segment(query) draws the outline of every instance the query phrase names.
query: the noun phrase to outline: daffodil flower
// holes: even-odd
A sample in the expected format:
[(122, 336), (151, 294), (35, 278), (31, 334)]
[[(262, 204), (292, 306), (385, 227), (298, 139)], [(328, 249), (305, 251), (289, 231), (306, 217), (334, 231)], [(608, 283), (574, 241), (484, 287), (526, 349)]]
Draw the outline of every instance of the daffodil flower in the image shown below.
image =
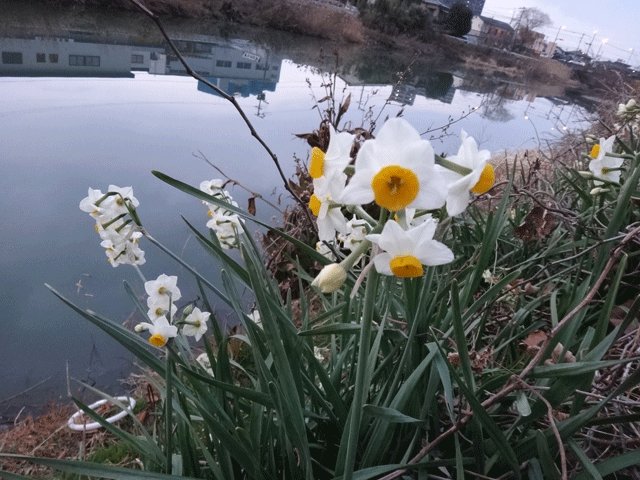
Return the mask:
[(151, 335), (148, 342), (157, 347), (161, 347), (165, 346), (169, 339), (177, 336), (178, 330), (176, 326), (170, 324), (165, 317), (161, 317), (152, 323), (142, 322), (136, 327), (136, 331), (148, 330)]
[(139, 232), (133, 232), (128, 238), (116, 236), (113, 240), (107, 239), (103, 240), (100, 244), (105, 250), (109, 263), (114, 267), (125, 264), (136, 265), (141, 265), (145, 263), (145, 253), (138, 245), (139, 238), (143, 235)]
[(210, 361), (208, 354), (205, 352), (196, 357), (196, 360), (200, 365), (209, 375), (213, 377), (214, 375), (213, 369), (212, 369)]
[(595, 177), (594, 184), (599, 185), (603, 184), (602, 180), (615, 183), (619, 182), (620, 174), (620, 168), (623, 162), (623, 158), (607, 156), (607, 154), (612, 152), (615, 139), (615, 134), (606, 139), (600, 137), (600, 142), (593, 147), (590, 154), (592, 159), (589, 164), (589, 169)]
[(148, 304), (160, 302), (170, 298), (172, 302), (179, 300), (181, 297), (181, 293), (177, 286), (177, 276), (168, 276), (165, 274), (161, 274), (155, 281), (149, 281), (145, 283), (145, 289), (148, 295)]
[(447, 162), (463, 168), (459, 169), (469, 173), (465, 174), (439, 166), (436, 167), (444, 178), (448, 186), (448, 194), (446, 200), (447, 213), (452, 216), (462, 213), (468, 205), (471, 197), (471, 192), (482, 194), (489, 190), (493, 185), (495, 177), (493, 166), (487, 162), (491, 156), (488, 150), (479, 150), (475, 139), (462, 130), (461, 135), (462, 142), (457, 155), (446, 158)]
[(329, 124), (330, 133), (329, 142), (326, 153), (317, 147), (312, 148), (309, 170), (310, 176), (314, 179), (318, 179), (328, 174), (332, 174), (335, 171), (343, 172), (350, 161), (350, 154), (354, 137), (355, 136), (347, 132), (336, 133), (333, 126)]
[(342, 192), (346, 178), (342, 172), (334, 171), (326, 176), (314, 181), (314, 194), (310, 197), (309, 208), (317, 218), (318, 232), (320, 241), (333, 241), (337, 232), (343, 234), (347, 232), (346, 219), (342, 213), (339, 205), (335, 204), (333, 200), (338, 198)]
[(81, 200), (79, 207), (82, 211), (89, 213), (93, 218), (97, 219), (103, 216), (109, 209), (114, 200), (112, 196), (105, 198), (105, 194), (102, 193), (101, 190), (97, 190), (90, 188), (88, 190), (88, 196)]
[(161, 297), (153, 300), (152, 302), (150, 296), (148, 299), (148, 317), (153, 321), (166, 316), (168, 312), (171, 319), (177, 312), (177, 308), (173, 302), (170, 302), (168, 297)]
[(355, 164), (355, 173), (341, 196), (340, 202), (347, 205), (359, 205), (374, 202), (380, 206), (391, 211), (398, 211), (408, 207), (424, 209), (439, 209), (444, 203), (447, 192), (443, 179), (435, 167), (435, 158), (433, 148), (429, 142), (420, 138), (419, 133), (407, 122), (399, 117), (386, 122), (382, 127), (377, 138), (365, 141), (358, 152)]
[(346, 234), (339, 235), (338, 239), (342, 242), (344, 248), (352, 251), (364, 240), (367, 233), (367, 227), (369, 224), (364, 219), (353, 218), (346, 223)]
[(405, 231), (398, 223), (392, 220), (387, 222), (380, 234), (369, 234), (366, 238), (380, 247), (384, 251), (375, 256), (373, 260), (376, 270), (380, 273), (386, 275), (394, 275), (401, 278), (410, 278), (423, 276), (423, 265), (433, 266), (445, 264), (451, 262), (454, 258), (452, 251), (443, 244), (433, 239), (436, 228), (436, 223), (432, 218), (417, 226)]
[[(211, 179), (213, 180), (205, 181), (201, 182), (200, 186), (200, 190), (210, 195), (215, 196), (223, 192), (223, 188), (225, 181), (221, 179)], [(203, 203), (205, 202), (203, 199)]]
[(226, 249), (231, 249), (238, 246), (238, 241), (237, 237), (239, 232), (242, 228), (241, 224), (245, 221), (236, 214), (227, 212), (221, 208), (213, 212), (213, 218), (207, 222), (206, 226), (213, 230), (219, 240), (222, 247)]
[(198, 342), (207, 329), (207, 321), (211, 314), (208, 312), (201, 312), (199, 308), (196, 307), (184, 320), (185, 324), (182, 329), (182, 333), (187, 336), (194, 336), (196, 341)]

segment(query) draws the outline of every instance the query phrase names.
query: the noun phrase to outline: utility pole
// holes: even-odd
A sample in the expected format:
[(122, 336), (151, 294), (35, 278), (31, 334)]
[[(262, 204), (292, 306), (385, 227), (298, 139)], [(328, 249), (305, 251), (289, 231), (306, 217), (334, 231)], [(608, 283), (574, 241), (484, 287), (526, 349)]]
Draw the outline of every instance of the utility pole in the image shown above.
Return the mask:
[(583, 33), (582, 33), (576, 50), (580, 51), (580, 47), (583, 37), (584, 39), (585, 34)]
[(596, 29), (593, 33), (593, 36), (590, 43), (589, 42), (588, 47), (586, 53), (587, 57), (589, 54), (589, 52), (593, 42), (597, 33), (597, 31)]

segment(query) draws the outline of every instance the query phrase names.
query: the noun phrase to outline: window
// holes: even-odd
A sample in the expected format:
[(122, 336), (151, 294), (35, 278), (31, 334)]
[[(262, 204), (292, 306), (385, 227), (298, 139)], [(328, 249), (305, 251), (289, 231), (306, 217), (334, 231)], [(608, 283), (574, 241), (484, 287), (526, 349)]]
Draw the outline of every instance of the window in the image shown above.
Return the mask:
[(256, 70), (269, 70), (269, 67), (267, 66), (263, 66), (259, 64), (256, 64)]
[(100, 67), (100, 56), (78, 55), (69, 55), (69, 66), (83, 66)]
[(278, 70), (278, 66), (272, 66), (272, 70), (277, 71)]
[(139, 54), (132, 54), (131, 59), (131, 63), (134, 64), (140, 64), (144, 63), (144, 59), (143, 55)]
[(49, 62), (52, 63), (58, 63), (58, 54), (49, 54)]
[(22, 64), (23, 62), (22, 57), (22, 53), (20, 52), (2, 52), (2, 63), (5, 64)]
[(203, 53), (211, 53), (211, 45), (209, 44), (199, 43), (195, 43), (194, 46), (194, 52)]
[(216, 66), (219, 67), (223, 67), (228, 68), (232, 66), (232, 62), (231, 61), (217, 60), (216, 62)]
[(249, 62), (237, 62), (236, 67), (240, 69), (251, 69), (251, 63)]
[(45, 63), (46, 61), (46, 57), (45, 53), (37, 53), (36, 55), (36, 59), (37, 63)]

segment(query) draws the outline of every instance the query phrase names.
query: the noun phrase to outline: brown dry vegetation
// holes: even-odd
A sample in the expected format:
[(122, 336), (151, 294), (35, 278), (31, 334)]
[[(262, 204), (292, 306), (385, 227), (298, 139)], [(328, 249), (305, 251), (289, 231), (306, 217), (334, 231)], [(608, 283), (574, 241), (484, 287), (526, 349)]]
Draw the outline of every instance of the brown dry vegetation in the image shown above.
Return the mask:
[(281, 0), (276, 2), (268, 9), (264, 11), (265, 16), (263, 20), (268, 27), (316, 37), (342, 41), (350, 43), (363, 43), (366, 37), (364, 27), (355, 15), (350, 15), (336, 9), (323, 7), (313, 4)]
[[(77, 410), (74, 406), (51, 402), (47, 407), (47, 412), (35, 419), (30, 414), (21, 420), (18, 416), (14, 421), (14, 425), (9, 429), (0, 433), (0, 453), (58, 459), (64, 459), (103, 462), (117, 460), (118, 465), (130, 468), (140, 468), (140, 464), (133, 453), (112, 434), (103, 429), (88, 431), (73, 431), (67, 427), (68, 420)], [(138, 420), (152, 429), (151, 425), (155, 419), (155, 411), (159, 397), (156, 391), (147, 380), (145, 375), (133, 374), (124, 382), (131, 388), (131, 396), (138, 400), (135, 410)], [(0, 469), (35, 479), (51, 478), (49, 469), (26, 461), (9, 458), (0, 458)], [(126, 417), (118, 422), (118, 426), (134, 434), (133, 421)], [(98, 409), (99, 414), (109, 417), (108, 413)], [(125, 448), (114, 449), (113, 446)], [(98, 457), (97, 452), (102, 452)]]

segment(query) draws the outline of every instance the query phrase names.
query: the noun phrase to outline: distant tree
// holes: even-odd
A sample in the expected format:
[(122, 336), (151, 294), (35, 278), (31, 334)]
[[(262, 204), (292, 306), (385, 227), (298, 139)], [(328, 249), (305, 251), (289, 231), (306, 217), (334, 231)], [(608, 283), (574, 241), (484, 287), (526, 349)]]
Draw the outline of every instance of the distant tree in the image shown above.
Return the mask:
[(470, 8), (464, 2), (455, 2), (451, 8), (448, 16), (445, 22), (445, 27), (451, 35), (458, 37), (462, 37), (468, 33), (471, 29), (471, 26), (473, 14)]
[(548, 26), (552, 23), (549, 15), (534, 7), (532, 8), (522, 8), (520, 14), (515, 20), (515, 30), (516, 28), (518, 42), (513, 45), (513, 50), (524, 54), (531, 46), (535, 40), (540, 35), (533, 31), (537, 28)]
[(549, 15), (534, 7), (530, 8), (522, 8), (520, 15), (516, 19), (516, 29), (520, 28), (528, 30), (533, 30), (541, 27), (550, 26), (552, 22)]

